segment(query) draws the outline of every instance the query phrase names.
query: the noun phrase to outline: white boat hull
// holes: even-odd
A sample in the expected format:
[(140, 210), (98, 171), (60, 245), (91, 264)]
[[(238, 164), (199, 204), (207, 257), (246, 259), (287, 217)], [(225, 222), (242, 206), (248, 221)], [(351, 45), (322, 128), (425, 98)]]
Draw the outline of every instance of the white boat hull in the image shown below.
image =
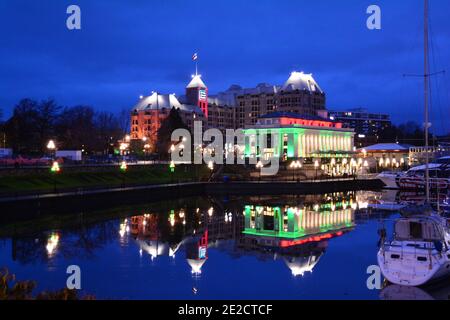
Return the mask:
[(380, 174), (376, 177), (380, 180), (385, 184), (385, 189), (400, 189), (400, 188), (397, 182), (398, 178), (397, 180), (398, 175), (396, 174)]
[[(402, 247), (403, 249), (399, 247), (395, 249), (389, 248), (382, 249), (378, 253), (378, 263), (384, 277), (390, 282), (394, 284), (406, 286), (420, 286), (439, 279), (450, 276), (450, 251), (439, 253), (435, 252), (431, 255), (432, 262), (429, 261), (430, 257), (426, 252), (418, 253), (413, 247), (409, 248)], [(426, 261), (418, 261), (418, 257), (426, 258)]]

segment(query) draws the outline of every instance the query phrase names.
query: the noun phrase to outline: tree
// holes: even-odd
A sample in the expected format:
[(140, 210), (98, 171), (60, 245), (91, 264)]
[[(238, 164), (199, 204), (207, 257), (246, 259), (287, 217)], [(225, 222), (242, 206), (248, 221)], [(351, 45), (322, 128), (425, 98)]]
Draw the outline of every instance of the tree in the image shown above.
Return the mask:
[(94, 120), (95, 112), (92, 107), (80, 105), (78, 106), (68, 108), (64, 108), (60, 116), (57, 125), (58, 141), (65, 149), (82, 150), (80, 149), (90, 150), (94, 150), (95, 148), (96, 133)]
[[(398, 126), (392, 126), (385, 129), (380, 133), (380, 137), (379, 141), (382, 143), (387, 143), (398, 142), (401, 144), (407, 144), (419, 146), (425, 146), (425, 137), (423, 128), (420, 125), (413, 121), (408, 121), (408, 122), (401, 124)], [(429, 138), (430, 141), (434, 141), (432, 133), (430, 133)]]
[(33, 154), (40, 153), (42, 147), (40, 139), (39, 141), (40, 136), (37, 129), (37, 125), (39, 114), (38, 103), (34, 100), (26, 98), (21, 100), (14, 108), (12, 117), (7, 122), (5, 125), (6, 132), (9, 138), (10, 144), (16, 153), (22, 154), (23, 153), (29, 153)]
[(170, 147), (172, 143), (171, 138), (172, 132), (177, 129), (184, 129), (189, 130), (187, 126), (183, 121), (179, 113), (178, 109), (173, 107), (170, 111), (168, 117), (161, 122), (161, 125), (157, 133), (156, 151), (162, 159), (168, 159), (168, 152)]
[(14, 108), (12, 117), (5, 124), (5, 130), (11, 146), (17, 154), (41, 154), (46, 148), (47, 141), (55, 136), (54, 128), (58, 115), (59, 107), (53, 99), (44, 100), (39, 103), (31, 99), (22, 99)]
[(41, 143), (41, 147), (45, 148), (48, 140), (55, 138), (55, 127), (57, 120), (59, 116), (59, 110), (62, 108), (52, 99), (48, 99), (40, 102), (37, 106), (36, 131), (37, 131), (38, 139)]
[[(23, 99), (14, 107), (13, 116), (4, 124), (3, 129), (0, 122), (0, 132), (4, 131), (7, 135), (9, 144), (17, 154), (40, 155), (46, 151), (46, 146), (49, 139), (56, 139), (58, 149), (73, 149), (78, 150), (83, 149), (95, 152), (106, 152), (111, 151), (111, 144), (123, 137), (124, 133), (120, 123), (120, 119), (110, 112), (97, 112), (90, 106), (61, 107), (52, 99), (43, 100), (39, 102), (29, 99)], [(126, 119), (129, 119), (128, 114)]]
[(130, 112), (128, 108), (122, 108), (118, 115), (119, 125), (119, 126), (121, 130), (122, 137), (128, 133), (130, 129)]
[(76, 107), (65, 108), (59, 117), (57, 125), (58, 139), (59, 144), (66, 149), (85, 150), (88, 152), (100, 152), (104, 154), (108, 152), (110, 146), (122, 136), (122, 132), (120, 127), (119, 120), (115, 115), (109, 112), (95, 112), (93, 108), (89, 106), (74, 106)]
[[(35, 296), (33, 296), (33, 292), (37, 285), (36, 281), (16, 281), (16, 278), (14, 274), (10, 274), (7, 269), (0, 270), (0, 300), (79, 300), (79, 298), (76, 290), (70, 290), (66, 288), (56, 291), (46, 291), (39, 293)], [(88, 295), (80, 298), (84, 300), (92, 300), (96, 297)]]
[(94, 123), (96, 130), (96, 143), (95, 150), (101, 150), (105, 153), (112, 152), (114, 142), (119, 140), (124, 135), (120, 125), (120, 120), (113, 114), (109, 112), (102, 111), (95, 114)]

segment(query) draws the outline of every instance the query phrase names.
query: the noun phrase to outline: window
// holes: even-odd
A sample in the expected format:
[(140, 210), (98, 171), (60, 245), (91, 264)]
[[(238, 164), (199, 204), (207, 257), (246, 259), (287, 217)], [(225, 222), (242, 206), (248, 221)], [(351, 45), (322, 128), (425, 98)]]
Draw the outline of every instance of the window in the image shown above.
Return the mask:
[(417, 222), (410, 222), (410, 235), (412, 239), (418, 239), (422, 238), (422, 224)]

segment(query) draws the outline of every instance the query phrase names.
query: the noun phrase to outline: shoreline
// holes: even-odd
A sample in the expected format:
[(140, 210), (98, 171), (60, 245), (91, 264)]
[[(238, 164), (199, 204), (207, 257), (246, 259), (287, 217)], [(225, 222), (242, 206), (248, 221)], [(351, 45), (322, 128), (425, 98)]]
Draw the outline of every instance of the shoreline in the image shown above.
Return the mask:
[(313, 182), (210, 182), (197, 182), (174, 184), (166, 184), (92, 190), (67, 192), (63, 193), (51, 193), (4, 198), (0, 198), (0, 222), (7, 221), (10, 215), (26, 217), (31, 215), (53, 213), (60, 214), (77, 211), (82, 212), (87, 212), (91, 210), (131, 204), (146, 203), (163, 200), (196, 196), (268, 195), (299, 194), (310, 194), (359, 190), (375, 190), (380, 189), (385, 185), (378, 179), (364, 180), (348, 180)]

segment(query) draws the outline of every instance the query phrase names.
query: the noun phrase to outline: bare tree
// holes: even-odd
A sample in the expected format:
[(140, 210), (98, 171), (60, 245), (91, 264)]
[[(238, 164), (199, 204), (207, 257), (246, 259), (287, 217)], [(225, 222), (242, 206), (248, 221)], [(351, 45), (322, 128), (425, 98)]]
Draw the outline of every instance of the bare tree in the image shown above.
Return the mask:
[(127, 108), (122, 108), (118, 115), (119, 122), (119, 126), (121, 130), (122, 135), (126, 135), (130, 130), (130, 110)]

